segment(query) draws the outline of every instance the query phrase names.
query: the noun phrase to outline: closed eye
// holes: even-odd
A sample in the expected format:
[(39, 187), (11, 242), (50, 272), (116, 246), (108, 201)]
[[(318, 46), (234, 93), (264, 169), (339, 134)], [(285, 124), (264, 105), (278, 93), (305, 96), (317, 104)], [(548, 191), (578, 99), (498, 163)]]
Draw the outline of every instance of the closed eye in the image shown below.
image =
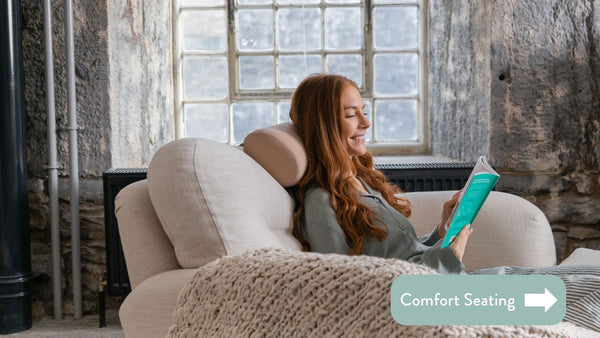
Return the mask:
[(364, 104), (361, 108), (354, 106), (345, 107), (344, 110), (346, 113), (346, 117), (349, 118), (355, 117), (357, 113), (362, 113), (366, 118), (367, 114), (364, 109), (365, 108)]

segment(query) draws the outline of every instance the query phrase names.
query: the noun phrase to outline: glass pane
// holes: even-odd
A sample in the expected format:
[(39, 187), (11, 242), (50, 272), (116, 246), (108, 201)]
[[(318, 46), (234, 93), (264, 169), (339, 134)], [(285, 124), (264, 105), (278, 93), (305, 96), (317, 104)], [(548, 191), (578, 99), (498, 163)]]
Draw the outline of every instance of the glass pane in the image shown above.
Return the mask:
[(223, 99), (227, 96), (228, 88), (227, 80), (228, 76), (227, 71), (227, 61), (226, 57), (185, 57), (183, 60), (183, 95), (184, 99)]
[(312, 4), (320, 4), (321, 2), (321, 0), (279, 0), (278, 3), (284, 5), (295, 4), (293, 5)]
[(228, 114), (227, 105), (223, 103), (217, 103), (213, 104), (185, 104), (184, 109), (184, 113), (185, 137), (195, 137), (206, 138), (221, 142), (228, 142)]
[(240, 56), (239, 62), (240, 66), (240, 89), (274, 89), (274, 71), (273, 56)]
[(362, 1), (360, 0), (326, 0), (327, 3), (336, 4), (354, 4), (359, 3)]
[(418, 92), (417, 82), (418, 84), (418, 58), (416, 54), (376, 54), (374, 58), (374, 88), (376, 96), (383, 95), (416, 95)]
[(418, 12), (417, 7), (376, 7), (374, 10), (374, 42), (375, 48), (386, 48), (409, 49), (418, 47)]
[(278, 11), (278, 30), (279, 28), (278, 45), (280, 50), (316, 50), (321, 48), (321, 29), (320, 10), (316, 8), (310, 8), (306, 9), (282, 9)]
[(289, 116), (289, 113), (291, 105), (291, 101), (282, 101), (277, 104), (278, 119), (278, 123), (287, 122), (291, 122), (291, 120)]
[(268, 5), (273, 3), (273, 0), (238, 0), (239, 5)]
[(325, 18), (326, 32), (325, 30), (326, 42), (325, 47), (328, 49), (360, 49), (362, 45), (363, 36), (361, 8), (357, 7), (350, 8), (327, 8), (325, 11)]
[(377, 141), (417, 141), (417, 106), (415, 100), (377, 100), (375, 104), (376, 122), (376, 137)]
[(183, 51), (201, 51), (224, 52), (227, 47), (225, 10), (214, 10), (200, 11), (195, 10), (191, 11), (182, 11), (181, 21), (183, 34)]
[(238, 17), (236, 30), (237, 34), (237, 48), (242, 51), (273, 50), (273, 10), (267, 9), (247, 9), (238, 11)]
[(272, 125), (274, 121), (274, 104), (271, 102), (242, 102), (233, 104), (234, 143), (242, 143), (247, 134), (255, 130)]
[(181, 2), (181, 6), (197, 7), (208, 6), (215, 6), (224, 5), (226, 1), (222, 0), (180, 0)]
[(374, 2), (372, 3), (381, 4), (418, 4), (420, 0), (371, 0)]
[(362, 86), (362, 56), (357, 54), (343, 54), (337, 55), (327, 55), (327, 72), (342, 75), (352, 80), (360, 87)]
[(299, 83), (307, 76), (314, 73), (321, 73), (321, 57), (314, 55), (294, 55), (290, 56), (279, 56), (280, 88), (296, 88)]

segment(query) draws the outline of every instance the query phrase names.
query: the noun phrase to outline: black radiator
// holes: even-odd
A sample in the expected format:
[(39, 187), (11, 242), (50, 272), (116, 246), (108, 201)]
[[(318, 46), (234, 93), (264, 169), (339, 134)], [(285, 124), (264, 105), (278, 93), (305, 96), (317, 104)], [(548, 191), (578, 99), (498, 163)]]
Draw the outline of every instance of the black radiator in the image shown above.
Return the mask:
[(464, 186), (475, 164), (474, 162), (443, 162), (439, 163), (411, 163), (389, 164), (376, 164), (375, 168), (385, 174), (387, 180), (397, 185), (405, 192), (429, 191), (458, 190)]
[(107, 278), (106, 290), (110, 296), (126, 296), (131, 290), (130, 283), (121, 244), (117, 221), (115, 214), (115, 208), (114, 199), (121, 189), (132, 183), (146, 178), (147, 168), (120, 168), (107, 170), (103, 175), (104, 202), (105, 222), (106, 260)]

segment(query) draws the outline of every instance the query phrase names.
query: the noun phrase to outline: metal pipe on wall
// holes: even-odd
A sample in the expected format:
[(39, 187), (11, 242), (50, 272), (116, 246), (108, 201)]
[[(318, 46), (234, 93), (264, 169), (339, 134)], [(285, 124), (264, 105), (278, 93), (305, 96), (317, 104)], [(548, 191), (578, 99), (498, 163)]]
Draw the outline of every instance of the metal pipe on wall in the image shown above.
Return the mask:
[(64, 0), (65, 37), (67, 69), (67, 94), (68, 116), (69, 147), (70, 189), (71, 229), (72, 266), (73, 284), (73, 319), (82, 319), (81, 265), (80, 250), (79, 196), (79, 178), (78, 159), (77, 136), (78, 130), (76, 108), (76, 98), (74, 56), (73, 15), (73, 8), (71, 0)]
[(44, 0), (44, 27), (46, 79), (46, 101), (47, 123), (48, 155), (48, 186), (50, 213), (52, 260), (53, 307), (54, 311), (54, 319), (62, 319), (62, 297), (61, 276), (60, 253), (60, 237), (59, 220), (58, 197), (58, 176), (56, 131), (55, 108), (54, 75), (52, 36), (52, 21), (51, 0)]

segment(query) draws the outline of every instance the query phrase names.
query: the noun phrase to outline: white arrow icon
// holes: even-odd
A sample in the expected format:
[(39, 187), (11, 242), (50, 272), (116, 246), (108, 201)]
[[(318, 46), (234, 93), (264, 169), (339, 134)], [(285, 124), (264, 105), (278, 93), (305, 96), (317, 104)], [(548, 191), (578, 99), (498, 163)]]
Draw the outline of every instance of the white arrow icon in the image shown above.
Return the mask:
[(549, 290), (545, 288), (545, 293), (541, 294), (532, 293), (530, 294), (528, 293), (524, 294), (525, 307), (544, 307), (546, 312), (555, 304), (557, 300), (554, 296)]

